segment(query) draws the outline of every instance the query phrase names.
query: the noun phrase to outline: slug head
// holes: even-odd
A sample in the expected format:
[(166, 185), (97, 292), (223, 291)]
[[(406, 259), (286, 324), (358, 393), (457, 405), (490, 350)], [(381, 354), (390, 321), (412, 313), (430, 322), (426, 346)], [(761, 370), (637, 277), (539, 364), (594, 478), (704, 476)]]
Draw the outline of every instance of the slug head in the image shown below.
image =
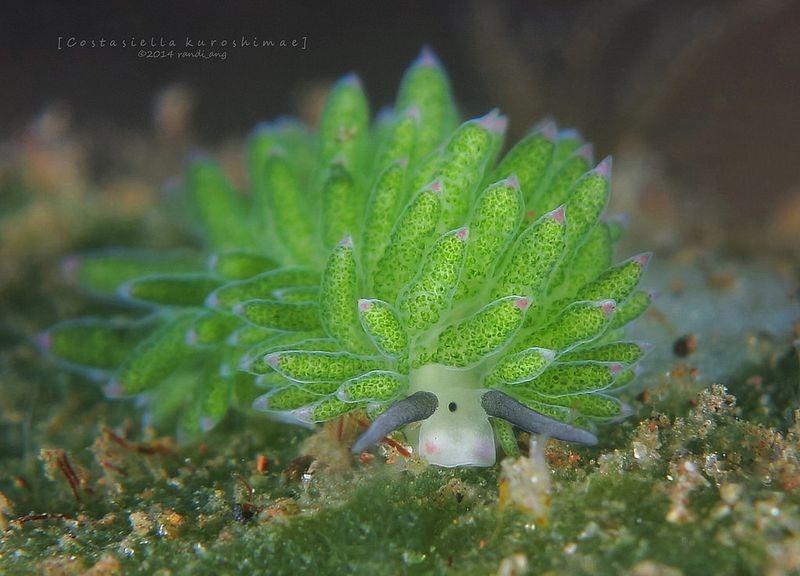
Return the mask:
[(490, 466), (494, 464), (496, 454), (493, 430), (486, 413), (481, 404), (481, 397), (486, 391), (479, 387), (476, 377), (469, 371), (459, 370), (436, 364), (429, 364), (412, 372), (412, 386), (436, 395), (438, 402), (437, 408), (430, 417), (424, 420), (420, 426), (417, 445), (419, 455), (431, 464), (445, 467), (466, 466)]

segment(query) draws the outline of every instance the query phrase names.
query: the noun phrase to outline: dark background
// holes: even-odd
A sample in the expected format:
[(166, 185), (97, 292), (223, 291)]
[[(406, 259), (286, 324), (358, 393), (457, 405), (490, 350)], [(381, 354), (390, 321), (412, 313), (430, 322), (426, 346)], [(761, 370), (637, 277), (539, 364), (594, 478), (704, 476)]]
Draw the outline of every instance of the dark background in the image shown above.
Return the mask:
[[(426, 42), (434, 48), (449, 70), (464, 116), (479, 114), (497, 105), (511, 117), (511, 137), (517, 137), (542, 115), (553, 115), (562, 125), (577, 126), (605, 154), (649, 159), (644, 165), (658, 167), (639, 185), (652, 188), (645, 207), (652, 211), (675, 211), (675, 205), (691, 204), (693, 216), (717, 219), (723, 233), (752, 237), (783, 226), (783, 245), (791, 247), (793, 223), (800, 225), (800, 33), (800, 2), (771, 0), (671, 1), (643, 0), (507, 2), (261, 2), (149, 3), (94, 0), (79, 2), (4, 2), (0, 27), (0, 68), (3, 80), (0, 102), (0, 138), (17, 138), (43, 108), (58, 102), (68, 108), (75, 126), (147, 132), (153, 126), (153, 101), (162, 89), (179, 82), (192, 92), (192, 144), (214, 147), (249, 130), (258, 121), (291, 112), (313, 121), (317, 94), (339, 75), (355, 69), (364, 80), (375, 109), (391, 102), (402, 71)], [(237, 38), (243, 34), (261, 38), (308, 37), (308, 50), (229, 48), (226, 61), (147, 60), (136, 58), (136, 48), (57, 49), (58, 36), (136, 38)]]
[[(481, 98), (476, 84), (479, 73), (464, 56), (463, 46), (455, 44), (460, 9), (457, 3), (351, 2), (242, 2), (152, 3), (146, 6), (132, 2), (90, 0), (86, 2), (21, 2), (15, 11), (5, 11), (2, 24), (3, 49), (2, 63), (9, 86), (2, 104), (3, 129), (8, 130), (54, 99), (67, 100), (79, 115), (104, 116), (131, 126), (148, 124), (154, 93), (172, 81), (183, 81), (199, 94), (196, 113), (202, 138), (211, 139), (244, 132), (259, 120), (294, 111), (298, 91), (315, 82), (334, 79), (353, 69), (363, 77), (375, 105), (390, 103), (402, 72), (426, 42), (435, 48), (455, 79), (461, 97), (477, 101)], [(186, 35), (196, 38), (238, 38), (242, 35), (263, 38), (309, 37), (308, 50), (231, 48), (226, 61), (148, 60), (136, 58), (136, 49), (57, 49), (58, 36), (137, 38), (175, 38), (180, 45)]]

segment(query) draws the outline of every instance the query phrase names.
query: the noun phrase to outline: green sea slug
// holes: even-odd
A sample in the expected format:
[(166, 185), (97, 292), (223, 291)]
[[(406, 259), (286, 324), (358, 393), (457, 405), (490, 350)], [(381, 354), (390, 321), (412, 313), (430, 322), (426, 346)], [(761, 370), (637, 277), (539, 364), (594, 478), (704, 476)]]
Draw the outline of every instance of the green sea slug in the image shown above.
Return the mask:
[(422, 458), (438, 466), (489, 466), (496, 461), (496, 440), (508, 454), (516, 451), (514, 428), (583, 444), (595, 444), (594, 423), (623, 419), (630, 411), (615, 395), (632, 380), (646, 346), (625, 340), (623, 328), (647, 308), (651, 296), (637, 287), (650, 259), (646, 253), (612, 265), (612, 251), (621, 229), (602, 217), (610, 192), (611, 158), (593, 165), (591, 148), (572, 130), (559, 131), (551, 120), (540, 123), (503, 155), (506, 120), (497, 110), (460, 124), (445, 71), (427, 49), (403, 76), (394, 108), (371, 123), (367, 100), (357, 76), (347, 75), (332, 88), (316, 131), (290, 119), (259, 126), (247, 143), (250, 190), (236, 191), (210, 157), (194, 157), (185, 175), (182, 213), (191, 214), (203, 251), (151, 254), (121, 250), (70, 258), (64, 268), (79, 285), (95, 295), (129, 304), (123, 318), (66, 320), (40, 335), (39, 346), (64, 365), (103, 381), (109, 396), (137, 396), (145, 400), (152, 418), (163, 423), (176, 420), (185, 433), (211, 429), (232, 405), (250, 406), (276, 420), (309, 426), (358, 411), (373, 422), (352, 448), (355, 454), (401, 428)]

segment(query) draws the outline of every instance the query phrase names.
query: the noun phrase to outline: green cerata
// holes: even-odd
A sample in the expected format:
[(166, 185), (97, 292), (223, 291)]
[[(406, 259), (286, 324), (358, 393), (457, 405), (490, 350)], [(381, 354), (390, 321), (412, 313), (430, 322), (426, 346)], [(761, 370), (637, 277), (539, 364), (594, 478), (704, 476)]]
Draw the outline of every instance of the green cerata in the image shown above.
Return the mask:
[(366, 95), (356, 75), (345, 76), (332, 88), (316, 131), (288, 118), (258, 126), (247, 142), (249, 189), (236, 191), (212, 158), (193, 157), (185, 174), (180, 215), (187, 215), (204, 249), (153, 254), (121, 249), (70, 257), (63, 268), (78, 285), (95, 296), (128, 304), (124, 319), (84, 318), (62, 322), (39, 335), (39, 346), (62, 365), (102, 382), (109, 397), (141, 397), (153, 422), (177, 422), (183, 433), (198, 434), (215, 426), (231, 407), (252, 408), (282, 422), (310, 426), (357, 411), (372, 423), (352, 447), (356, 454), (399, 429), (423, 459), (440, 466), (489, 466), (495, 462), (498, 443), (509, 454), (516, 450), (515, 428), (583, 444), (596, 443), (596, 424), (623, 419), (631, 410), (616, 397), (619, 390), (631, 382), (647, 346), (625, 339), (624, 327), (647, 309), (652, 296), (637, 287), (650, 259), (646, 252), (614, 264), (611, 255), (621, 227), (602, 217), (610, 194), (611, 158), (594, 165), (591, 147), (573, 130), (559, 130), (553, 121), (543, 121), (501, 156), (507, 119), (496, 110), (461, 124), (446, 72), (427, 48), (403, 75), (394, 107), (371, 121)]

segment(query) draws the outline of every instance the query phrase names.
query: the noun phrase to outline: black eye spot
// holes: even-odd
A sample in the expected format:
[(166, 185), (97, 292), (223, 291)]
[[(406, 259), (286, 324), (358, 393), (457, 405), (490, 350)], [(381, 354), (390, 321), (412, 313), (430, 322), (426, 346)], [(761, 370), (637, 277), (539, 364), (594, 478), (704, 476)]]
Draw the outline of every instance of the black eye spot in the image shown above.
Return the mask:
[(457, 408), (457, 404), (454, 402), (450, 402), (448, 406), (449, 411), (451, 412), (455, 412)]

